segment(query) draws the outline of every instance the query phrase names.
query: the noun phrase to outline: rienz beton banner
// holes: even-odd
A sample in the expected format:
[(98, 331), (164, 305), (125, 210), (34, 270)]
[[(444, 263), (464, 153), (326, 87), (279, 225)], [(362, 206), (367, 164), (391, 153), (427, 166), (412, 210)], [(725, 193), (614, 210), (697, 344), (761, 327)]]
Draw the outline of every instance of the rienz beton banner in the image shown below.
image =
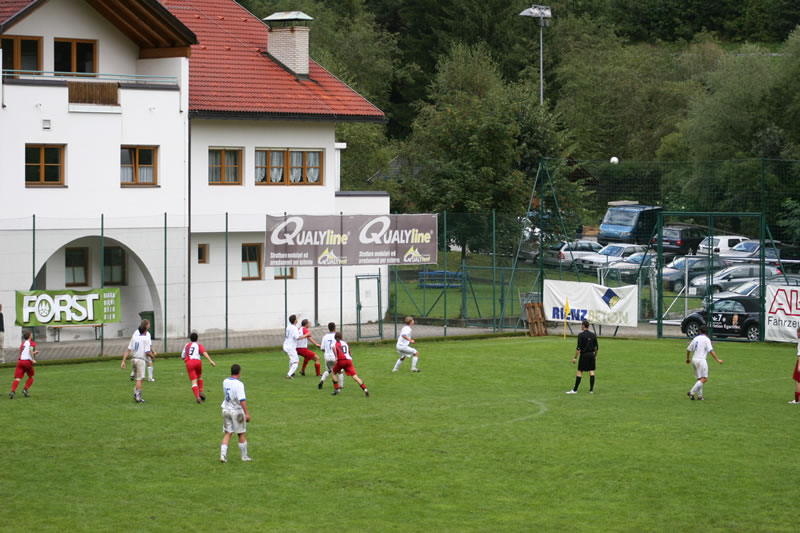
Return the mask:
[(399, 215), (350, 215), (346, 216), (328, 215), (319, 216), (301, 215), (268, 216), (265, 249), (265, 264), (271, 267), (390, 265), (436, 264), (438, 247), (437, 218), (435, 214), (403, 214)]

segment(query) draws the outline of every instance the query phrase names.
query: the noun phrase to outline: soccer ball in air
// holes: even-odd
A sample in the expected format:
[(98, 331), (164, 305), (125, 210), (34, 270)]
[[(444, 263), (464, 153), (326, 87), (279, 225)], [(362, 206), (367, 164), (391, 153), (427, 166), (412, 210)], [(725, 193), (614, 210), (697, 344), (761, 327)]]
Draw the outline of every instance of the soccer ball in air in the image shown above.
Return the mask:
[(612, 156), (614, 157), (611, 157), (609, 162), (612, 164), (618, 164), (619, 160), (616, 156)]

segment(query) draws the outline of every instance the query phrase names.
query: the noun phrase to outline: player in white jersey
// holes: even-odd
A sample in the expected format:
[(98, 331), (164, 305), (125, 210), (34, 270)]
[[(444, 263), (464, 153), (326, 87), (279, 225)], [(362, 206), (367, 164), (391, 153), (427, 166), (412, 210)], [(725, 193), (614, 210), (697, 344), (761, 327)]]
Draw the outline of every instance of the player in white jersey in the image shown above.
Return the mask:
[(24, 397), (29, 397), (28, 391), (34, 380), (35, 372), (33, 366), (36, 362), (34, 355), (40, 353), (36, 349), (36, 344), (31, 339), (32, 335), (30, 331), (26, 330), (23, 334), (23, 342), (20, 348), (20, 353), (15, 370), (12, 387), (8, 398), (13, 399), (20, 380), (25, 374), (29, 375), (23, 390)]
[[(150, 339), (151, 349), (153, 356), (147, 356), (146, 358), (148, 378), (148, 381), (154, 382), (153, 369), (153, 365), (154, 357), (156, 354), (154, 349), (152, 349), (152, 337), (149, 330), (150, 328), (150, 323), (148, 319), (143, 319), (140, 324), (145, 326), (147, 330), (147, 335)], [(132, 371), (130, 377), (132, 382), (135, 378), (134, 371)], [(138, 335), (138, 331), (135, 331), (133, 335), (134, 336)]]
[(798, 326), (796, 334), (798, 339), (797, 350), (797, 358), (795, 364), (793, 376), (795, 383), (795, 397), (794, 401), (787, 402), (793, 404), (800, 404), (800, 328)]
[(121, 365), (122, 370), (126, 368), (126, 361), (128, 357), (132, 352), (132, 366), (134, 371), (136, 382), (134, 390), (134, 398), (137, 403), (144, 403), (142, 396), (142, 381), (144, 380), (147, 355), (155, 358), (155, 354), (152, 350), (150, 337), (147, 331), (147, 326), (142, 323), (132, 337), (123, 357)]
[(301, 335), (300, 330), (297, 325), (297, 318), (294, 314), (289, 316), (289, 323), (286, 328), (283, 349), (286, 353), (289, 359), (289, 370), (286, 376), (286, 379), (293, 379), (299, 363), (299, 359), (297, 351), (297, 341)]
[(228, 445), (232, 434), (237, 432), (239, 439), (239, 447), (242, 461), (252, 461), (247, 452), (246, 425), (251, 419), (247, 406), (244, 384), (240, 381), (241, 367), (234, 363), (231, 367), (231, 376), (223, 381), (223, 401), (221, 405), (223, 418), (223, 430), (224, 434), (221, 444), (220, 462), (227, 462)]
[(690, 364), (690, 354), (693, 353), (691, 360), (697, 382), (687, 394), (691, 400), (703, 400), (703, 385), (708, 381), (708, 372), (707, 355), (709, 352), (720, 365), (724, 362), (717, 357), (710, 340), (707, 335), (707, 327), (703, 324), (700, 328), (700, 333), (694, 337), (687, 348), (686, 355), (686, 364)]
[(397, 351), (400, 356), (393, 369), (393, 372), (397, 372), (406, 357), (412, 357), (412, 363), (411, 372), (420, 372), (421, 370), (417, 368), (417, 364), (419, 356), (418, 351), (409, 345), (415, 343), (415, 340), (411, 338), (412, 331), (410, 327), (414, 325), (414, 319), (410, 316), (405, 318), (405, 325), (401, 330), (396, 346)]
[[(323, 336), (320, 346), (324, 351), (324, 357), (326, 370), (322, 375), (317, 389), (322, 389), (325, 382), (329, 375), (331, 374), (336, 363), (336, 358), (335, 347), (336, 341), (335, 336), (336, 330), (336, 326), (334, 322), (330, 322), (328, 325), (329, 333)], [(340, 384), (339, 389), (343, 389), (342, 385), (345, 371), (341, 370), (339, 382)]]

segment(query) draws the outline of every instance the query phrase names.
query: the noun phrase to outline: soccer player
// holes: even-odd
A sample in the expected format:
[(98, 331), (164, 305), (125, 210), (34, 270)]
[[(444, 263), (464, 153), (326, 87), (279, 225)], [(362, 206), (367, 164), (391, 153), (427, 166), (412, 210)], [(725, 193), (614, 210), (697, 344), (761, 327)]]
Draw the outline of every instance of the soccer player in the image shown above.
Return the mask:
[(4, 322), (2, 308), (2, 304), (0, 304), (0, 363), (5, 363), (5, 358), (4, 337)]
[(31, 340), (31, 332), (27, 330), (23, 333), (23, 342), (20, 348), (20, 354), (18, 358), (11, 390), (8, 398), (13, 399), (19, 383), (22, 377), (26, 374), (29, 376), (22, 391), (24, 396), (29, 397), (28, 391), (34, 380), (34, 376), (35, 372), (33, 366), (36, 362), (34, 356), (40, 352), (34, 348), (36, 348), (35, 342)]
[(590, 375), (590, 388), (589, 393), (592, 394), (595, 382), (595, 372), (597, 355), (599, 348), (595, 334), (589, 330), (590, 323), (585, 319), (582, 323), (582, 330), (577, 339), (577, 345), (575, 355), (571, 363), (575, 364), (578, 360), (578, 368), (575, 383), (573, 389), (566, 392), (566, 394), (577, 394), (578, 389), (581, 382), (583, 372), (588, 371)]
[(793, 404), (800, 404), (800, 326), (797, 329), (796, 335), (798, 339), (797, 350), (797, 358), (794, 370), (793, 378), (795, 382), (795, 397), (794, 401), (787, 402)]
[[(336, 326), (334, 322), (330, 322), (328, 325), (329, 332), (322, 338), (321, 347), (324, 351), (324, 355), (326, 370), (322, 375), (317, 389), (322, 389), (327, 377), (331, 374), (336, 363), (336, 356), (335, 347), (336, 341), (335, 336), (336, 330)], [(343, 389), (344, 372), (340, 370), (339, 390)]]
[(309, 341), (318, 348), (322, 347), (312, 339), (312, 334), (308, 328), (309, 322), (308, 318), (301, 321), (300, 336), (297, 342), (297, 351), (298, 355), (303, 356), (304, 360), (300, 374), (305, 377), (305, 370), (307, 365), (310, 360), (314, 360), (314, 364), (316, 372), (316, 376), (320, 378), (320, 358), (316, 353), (308, 349), (308, 343)]
[[(153, 382), (155, 381), (153, 375), (153, 363), (154, 357), (156, 353), (154, 349), (152, 349), (152, 338), (150, 332), (149, 333), (150, 324), (149, 320), (143, 319), (139, 325), (144, 325), (147, 331), (147, 335), (150, 340), (151, 350), (153, 357), (149, 356), (146, 357), (148, 378), (148, 381)], [(133, 369), (130, 376), (132, 382), (135, 378)], [(132, 338), (138, 334), (138, 330), (133, 333)]]
[(198, 335), (195, 331), (190, 334), (190, 343), (187, 343), (183, 349), (181, 356), (185, 361), (188, 374), (192, 384), (192, 390), (196, 398), (197, 403), (205, 402), (206, 398), (203, 393), (202, 366), (202, 362), (201, 355), (205, 357), (214, 368), (215, 363), (202, 345), (198, 343)]
[(704, 400), (703, 391), (703, 387), (708, 379), (708, 373), (707, 354), (711, 353), (714, 358), (720, 365), (724, 362), (717, 357), (710, 340), (707, 335), (707, 327), (703, 324), (700, 328), (700, 333), (694, 337), (687, 348), (686, 355), (686, 364), (690, 364), (690, 353), (694, 352), (691, 361), (697, 381), (690, 391), (687, 394), (691, 400)]
[(142, 384), (145, 374), (146, 358), (148, 355), (155, 359), (156, 354), (152, 351), (150, 337), (147, 331), (147, 327), (143, 322), (139, 327), (132, 337), (122, 359), (121, 368), (125, 370), (127, 357), (132, 353), (132, 367), (135, 375), (136, 383), (134, 390), (134, 400), (138, 403), (144, 403), (142, 396)]
[(396, 346), (397, 351), (400, 356), (393, 369), (393, 372), (397, 372), (406, 357), (412, 357), (412, 363), (411, 372), (420, 372), (421, 370), (417, 368), (417, 364), (419, 356), (418, 351), (409, 345), (415, 343), (415, 340), (411, 338), (411, 328), (414, 324), (414, 319), (409, 316), (404, 321), (406, 325), (402, 327)]
[(223, 418), (223, 430), (224, 434), (221, 444), (220, 462), (227, 463), (228, 446), (231, 436), (234, 432), (238, 434), (241, 457), (242, 461), (252, 461), (247, 452), (246, 425), (251, 419), (247, 406), (244, 384), (240, 381), (241, 367), (234, 363), (231, 367), (231, 376), (223, 380), (223, 401), (221, 405)]
[(348, 376), (352, 376), (365, 393), (366, 397), (369, 397), (369, 391), (364, 383), (357, 374), (353, 366), (349, 346), (342, 338), (341, 332), (336, 332), (334, 337), (336, 341), (334, 345), (337, 361), (332, 371), (334, 384), (334, 390), (332, 395), (338, 395), (340, 388), (339, 381), (337, 378), (336, 373), (343, 370)]
[(285, 378), (288, 379), (293, 379), (299, 363), (299, 359), (297, 351), (297, 342), (300, 336), (300, 331), (297, 326), (297, 318), (294, 314), (289, 316), (289, 323), (286, 328), (285, 333), (285, 338), (283, 346), (283, 350), (286, 352), (289, 359), (289, 370)]

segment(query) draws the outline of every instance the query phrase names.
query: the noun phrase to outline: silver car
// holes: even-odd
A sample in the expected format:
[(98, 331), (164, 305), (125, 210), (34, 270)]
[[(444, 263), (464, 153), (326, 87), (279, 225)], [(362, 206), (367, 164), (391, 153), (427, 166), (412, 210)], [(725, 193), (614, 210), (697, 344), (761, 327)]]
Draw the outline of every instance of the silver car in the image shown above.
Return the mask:
[[(710, 276), (705, 275), (700, 275), (691, 279), (688, 291), (689, 295), (693, 295), (702, 296), (706, 294), (707, 287), (710, 287), (712, 293), (722, 292), (727, 290), (746, 281), (758, 281), (760, 277), (760, 269), (759, 265), (747, 264), (736, 264), (728, 267), (714, 273)], [(765, 266), (765, 277), (769, 278), (780, 273), (777, 268), (770, 266)]]
[(579, 270), (589, 272), (596, 271), (597, 268), (605, 267), (614, 263), (621, 261), (637, 252), (642, 252), (646, 251), (647, 247), (643, 245), (638, 245), (619, 243), (613, 243), (607, 245), (598, 252), (593, 254), (589, 254), (574, 261)]
[(561, 241), (553, 244), (546, 248), (542, 260), (545, 265), (565, 268), (569, 268), (575, 260), (600, 251), (603, 246), (594, 241), (584, 240), (577, 240), (575, 241)]

